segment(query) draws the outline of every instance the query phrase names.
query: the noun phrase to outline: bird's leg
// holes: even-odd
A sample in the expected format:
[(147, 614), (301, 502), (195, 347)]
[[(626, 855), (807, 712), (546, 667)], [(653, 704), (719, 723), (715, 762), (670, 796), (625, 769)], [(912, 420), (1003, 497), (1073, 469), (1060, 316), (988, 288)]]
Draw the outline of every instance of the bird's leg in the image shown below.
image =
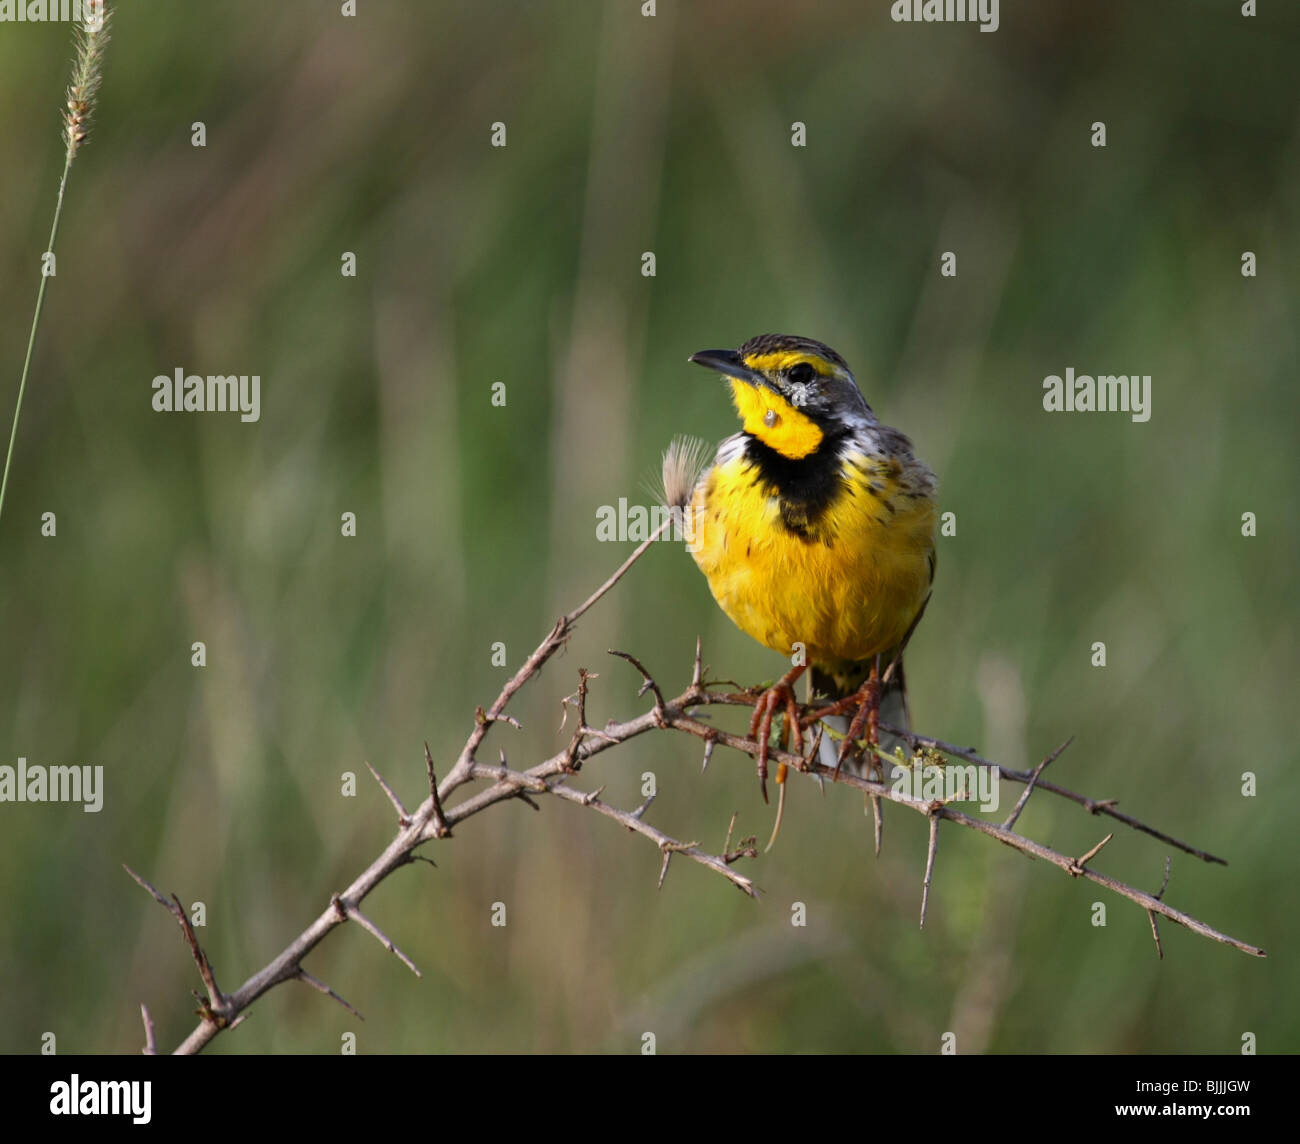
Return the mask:
[[(762, 693), (755, 704), (749, 727), (749, 737), (756, 740), (760, 746), (756, 767), (765, 804), (769, 801), (766, 788), (768, 745), (773, 714), (778, 704), (783, 704), (787, 734), (792, 730), (797, 740), (801, 734), (797, 702), (794, 692), (794, 684), (807, 669), (805, 664), (793, 668)], [(784, 783), (786, 770), (783, 763), (778, 771), (777, 782)]]
[[(798, 707), (793, 690), (793, 679), (785, 695), (785, 711), (780, 741), (783, 750), (791, 750), (791, 733), (793, 729), (795, 744), (796, 753), (802, 753), (802, 734)], [(788, 765), (782, 760), (777, 767), (775, 778), (778, 785), (778, 805), (772, 833), (764, 852), (770, 851), (775, 842), (782, 824), (787, 791), (787, 779)]]
[(878, 657), (873, 663), (867, 678), (853, 698), (859, 705), (840, 749), (834, 779), (838, 779), (840, 768), (865, 728), (869, 753), (872, 753), (872, 770), (874, 771), (874, 753), (872, 749), (878, 744), (878, 724), (881, 693)]

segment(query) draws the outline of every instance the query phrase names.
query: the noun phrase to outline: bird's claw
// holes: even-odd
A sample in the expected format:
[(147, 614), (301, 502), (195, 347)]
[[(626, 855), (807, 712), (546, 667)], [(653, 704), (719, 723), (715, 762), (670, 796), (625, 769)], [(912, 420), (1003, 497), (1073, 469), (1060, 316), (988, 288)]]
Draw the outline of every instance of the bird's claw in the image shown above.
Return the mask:
[[(765, 804), (769, 802), (766, 786), (767, 766), (771, 724), (778, 705), (782, 706), (785, 717), (785, 728), (783, 739), (793, 731), (796, 744), (801, 738), (802, 732), (798, 706), (793, 685), (807, 668), (800, 666), (789, 671), (770, 687), (763, 691), (755, 704), (749, 727), (749, 737), (758, 742), (757, 772)], [(783, 784), (785, 777), (785, 766), (778, 770), (777, 781)]]

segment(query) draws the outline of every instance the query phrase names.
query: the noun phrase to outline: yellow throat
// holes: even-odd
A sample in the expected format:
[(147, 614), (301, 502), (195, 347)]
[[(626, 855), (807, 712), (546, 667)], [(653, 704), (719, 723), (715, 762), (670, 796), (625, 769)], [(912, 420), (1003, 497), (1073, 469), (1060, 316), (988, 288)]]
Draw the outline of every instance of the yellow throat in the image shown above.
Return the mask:
[(742, 420), (744, 431), (749, 433), (780, 454), (790, 459), (801, 459), (816, 451), (823, 439), (822, 430), (808, 417), (779, 394), (765, 387), (752, 385), (734, 378), (729, 380), (733, 401)]

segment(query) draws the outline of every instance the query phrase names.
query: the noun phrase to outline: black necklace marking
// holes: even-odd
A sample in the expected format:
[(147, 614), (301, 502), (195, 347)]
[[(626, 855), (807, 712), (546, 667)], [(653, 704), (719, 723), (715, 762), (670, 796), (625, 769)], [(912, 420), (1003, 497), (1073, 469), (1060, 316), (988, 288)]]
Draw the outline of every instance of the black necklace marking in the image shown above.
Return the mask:
[(849, 435), (848, 431), (837, 427), (823, 430), (825, 435), (817, 450), (802, 459), (792, 459), (784, 456), (751, 434), (746, 434), (745, 453), (756, 469), (755, 483), (761, 483), (778, 496), (782, 522), (792, 532), (806, 540), (812, 540), (811, 531), (846, 487), (841, 471), (840, 445)]

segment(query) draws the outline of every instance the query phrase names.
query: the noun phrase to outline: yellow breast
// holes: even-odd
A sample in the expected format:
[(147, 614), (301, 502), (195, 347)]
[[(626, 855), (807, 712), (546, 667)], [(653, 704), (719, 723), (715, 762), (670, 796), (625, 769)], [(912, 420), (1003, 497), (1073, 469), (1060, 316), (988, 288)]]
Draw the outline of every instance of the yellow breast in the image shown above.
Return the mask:
[(902, 641), (928, 594), (933, 573), (935, 506), (932, 497), (911, 479), (899, 460), (853, 453), (842, 458), (846, 488), (802, 534), (785, 524), (776, 492), (759, 478), (755, 464), (741, 454), (711, 469), (694, 492), (690, 549), (720, 607), (741, 629), (770, 648), (789, 655), (802, 643), (809, 663), (825, 666), (862, 660), (894, 648)]

